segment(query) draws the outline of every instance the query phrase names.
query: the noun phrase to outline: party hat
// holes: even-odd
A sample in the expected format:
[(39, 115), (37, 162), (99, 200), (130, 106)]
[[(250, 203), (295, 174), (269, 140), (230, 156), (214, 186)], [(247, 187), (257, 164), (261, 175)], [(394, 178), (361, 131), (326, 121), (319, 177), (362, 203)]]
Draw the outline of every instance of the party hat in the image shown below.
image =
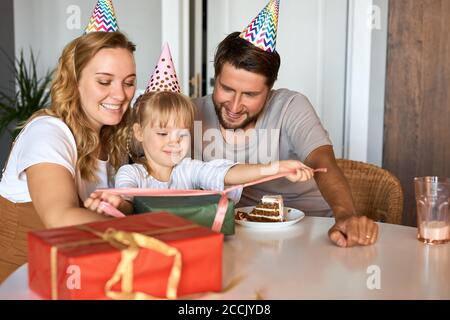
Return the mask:
[(245, 30), (241, 32), (240, 37), (246, 40), (262, 50), (269, 52), (274, 52), (276, 47), (276, 40), (278, 23), (279, 9), (279, 4), (280, 0), (271, 0), (264, 8), (252, 21)]
[(107, 32), (114, 32), (119, 30), (113, 6), (112, 0), (98, 0), (94, 9), (94, 11), (87, 26), (85, 30), (85, 34), (92, 32), (96, 32), (100, 31)]
[(151, 77), (146, 89), (146, 92), (163, 91), (168, 91), (180, 93), (180, 88), (178, 80), (174, 66), (169, 46), (167, 43), (165, 43), (161, 54), (156, 66), (153, 74)]

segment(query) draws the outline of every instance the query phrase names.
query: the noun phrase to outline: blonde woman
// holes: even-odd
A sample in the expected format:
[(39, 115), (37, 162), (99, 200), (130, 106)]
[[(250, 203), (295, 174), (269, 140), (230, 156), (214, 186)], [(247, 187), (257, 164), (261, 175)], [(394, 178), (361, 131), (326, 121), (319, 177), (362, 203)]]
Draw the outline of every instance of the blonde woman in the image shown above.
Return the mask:
[(135, 47), (121, 32), (93, 32), (75, 39), (66, 46), (60, 58), (51, 89), (52, 102), (50, 108), (37, 112), (28, 120), (15, 142), (4, 170), (0, 186), (0, 282), (15, 269), (27, 261), (27, 251), (26, 232), (37, 229), (60, 227), (107, 219), (109, 218), (84, 208), (82, 204), (95, 189), (113, 186), (112, 178), (115, 172), (126, 160), (127, 119), (129, 112), (129, 104), (135, 93), (135, 63), (133, 54)]

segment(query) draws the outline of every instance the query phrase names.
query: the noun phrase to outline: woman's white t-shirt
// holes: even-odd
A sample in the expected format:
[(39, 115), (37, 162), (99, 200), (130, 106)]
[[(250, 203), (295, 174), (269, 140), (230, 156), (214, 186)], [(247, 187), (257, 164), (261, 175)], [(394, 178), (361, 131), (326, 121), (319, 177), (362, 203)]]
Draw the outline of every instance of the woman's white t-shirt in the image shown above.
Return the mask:
[[(97, 160), (98, 170), (97, 172), (98, 182), (94, 183), (81, 179), (80, 173), (76, 170), (77, 154), (77, 149), (74, 137), (68, 126), (61, 120), (55, 117), (49, 116), (39, 116), (26, 125), (15, 141), (0, 183), (0, 195), (12, 202), (17, 203), (31, 202), (30, 196), (27, 183), (26, 169), (36, 164), (43, 163), (49, 163), (61, 165), (67, 169), (75, 180), (79, 196), (82, 201), (86, 200), (92, 192), (99, 188), (107, 188), (111, 187), (115, 184), (108, 179), (108, 172), (111, 168), (108, 161)], [(58, 190), (47, 190), (47, 192), (58, 192)]]

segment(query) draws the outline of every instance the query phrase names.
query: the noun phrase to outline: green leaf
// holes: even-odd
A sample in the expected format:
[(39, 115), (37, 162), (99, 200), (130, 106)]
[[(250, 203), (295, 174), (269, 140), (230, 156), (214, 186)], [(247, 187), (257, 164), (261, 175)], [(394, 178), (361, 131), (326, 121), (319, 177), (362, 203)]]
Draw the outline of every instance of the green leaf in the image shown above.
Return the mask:
[(18, 124), (25, 121), (37, 110), (47, 107), (50, 103), (50, 93), (49, 88), (52, 78), (52, 72), (48, 71), (40, 78), (37, 72), (38, 61), (30, 47), (30, 57), (28, 63), (25, 61), (23, 49), (15, 60), (8, 59), (10, 64), (8, 67), (14, 70), (16, 85), (16, 91), (14, 96), (5, 91), (0, 91), (0, 134), (8, 130), (13, 137), (20, 131), (15, 128), (10, 128), (13, 123)]

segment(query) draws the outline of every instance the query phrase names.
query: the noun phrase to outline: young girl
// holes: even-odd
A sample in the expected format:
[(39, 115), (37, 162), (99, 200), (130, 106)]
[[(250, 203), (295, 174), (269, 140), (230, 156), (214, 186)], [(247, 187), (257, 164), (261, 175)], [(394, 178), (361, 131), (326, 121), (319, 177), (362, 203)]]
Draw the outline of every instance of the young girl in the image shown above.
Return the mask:
[[(135, 163), (130, 165), (125, 165), (120, 168), (115, 178), (115, 188), (188, 189), (223, 190), (226, 185), (235, 185), (247, 183), (273, 174), (285, 172), (296, 172), (286, 177), (291, 181), (305, 181), (313, 177), (313, 170), (299, 161), (293, 160), (281, 161), (265, 165), (261, 164), (237, 164), (231, 161), (223, 159), (206, 162), (186, 158), (191, 144), (191, 138), (190, 133), (193, 127), (194, 111), (191, 100), (182, 94), (174, 92), (149, 92), (138, 98), (133, 111), (132, 118), (129, 150)], [(94, 192), (85, 202), (85, 207), (103, 214), (100, 202), (106, 201), (126, 214), (131, 214), (133, 209), (131, 199), (105, 193)], [(242, 189), (228, 194), (230, 198), (238, 203)]]

